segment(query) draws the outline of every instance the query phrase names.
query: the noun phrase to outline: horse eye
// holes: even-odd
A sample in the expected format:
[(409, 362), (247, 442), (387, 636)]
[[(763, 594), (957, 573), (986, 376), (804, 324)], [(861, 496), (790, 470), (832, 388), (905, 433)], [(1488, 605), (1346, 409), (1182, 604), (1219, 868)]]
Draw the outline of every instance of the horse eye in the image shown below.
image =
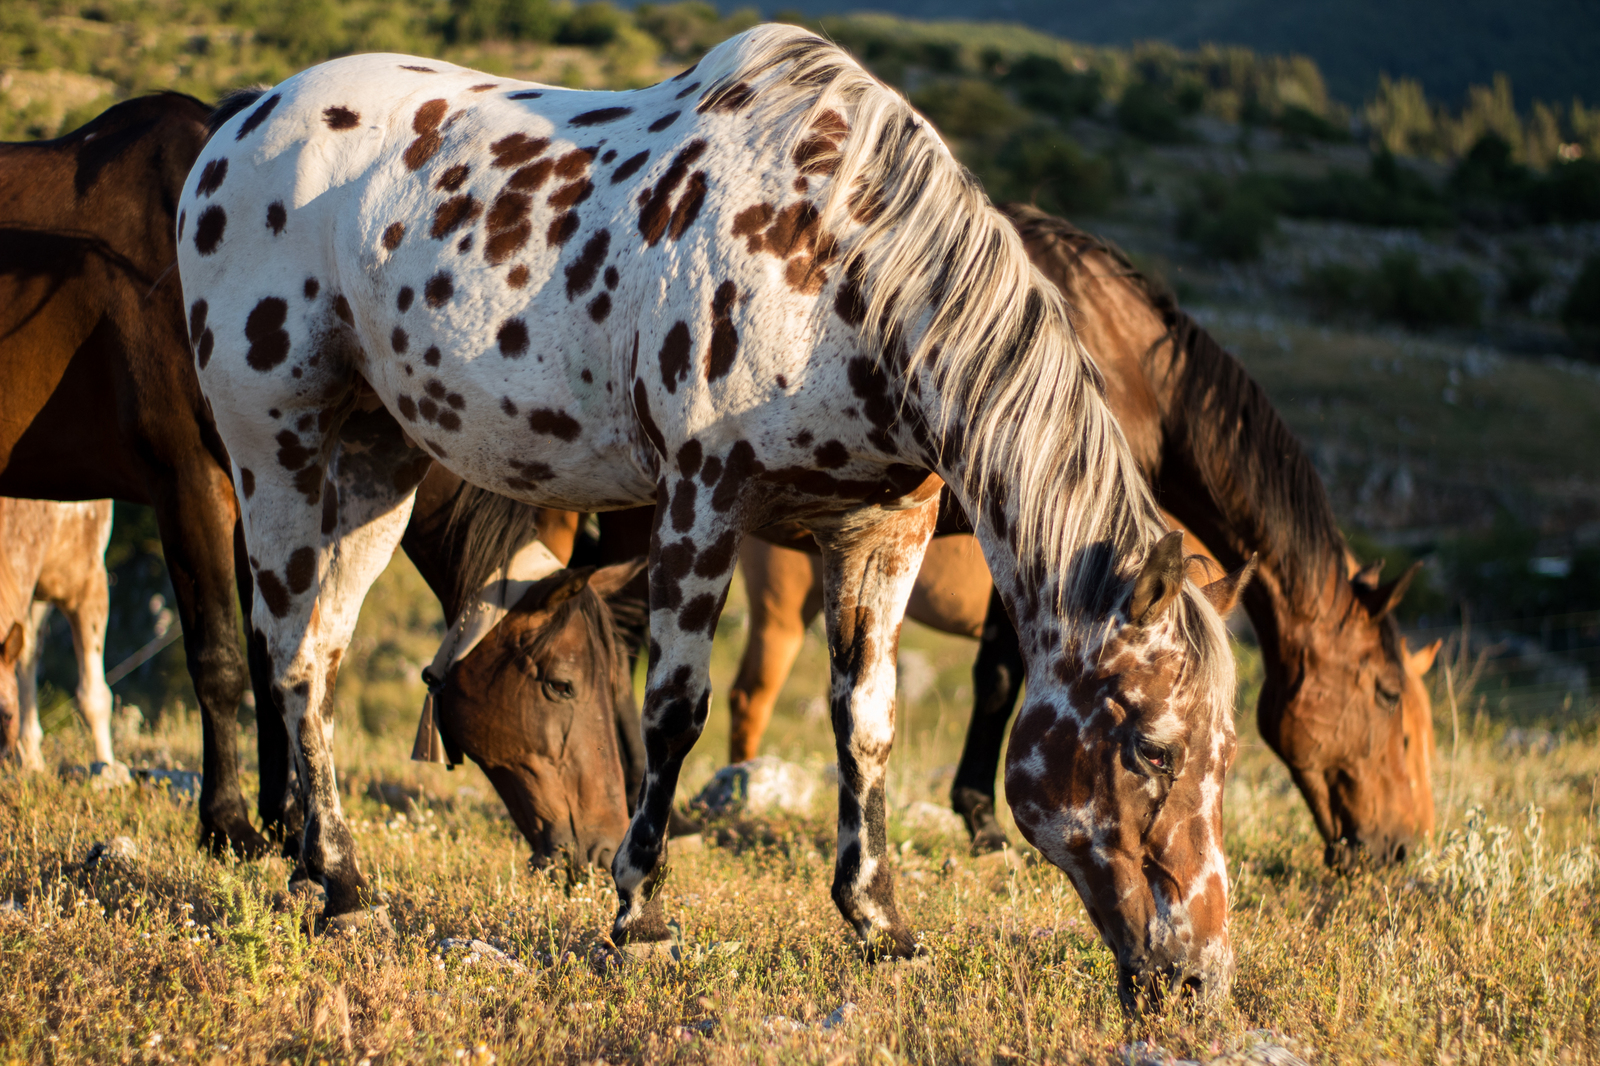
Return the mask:
[(1392, 711), (1397, 707), (1400, 701), (1400, 694), (1388, 689), (1380, 683), (1375, 688), (1375, 697), (1382, 706)]
[(1170, 771), (1171, 755), (1169, 748), (1147, 740), (1140, 740), (1137, 745), (1138, 754), (1150, 767), (1159, 772), (1166, 773)]
[(571, 699), (575, 694), (575, 686), (570, 682), (551, 679), (546, 679), (543, 684), (548, 696), (553, 699)]

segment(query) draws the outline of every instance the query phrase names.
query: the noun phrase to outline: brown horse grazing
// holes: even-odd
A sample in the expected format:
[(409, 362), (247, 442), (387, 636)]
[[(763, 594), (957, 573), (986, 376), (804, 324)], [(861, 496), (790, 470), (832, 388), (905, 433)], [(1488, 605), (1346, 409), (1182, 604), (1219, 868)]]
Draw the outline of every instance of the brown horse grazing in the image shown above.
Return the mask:
[(201, 396), (188, 350), (174, 247), (179, 189), (206, 139), (209, 108), (188, 96), (167, 92), (118, 104), (80, 129), (53, 141), (0, 145), (0, 494), (50, 500), (118, 499), (154, 507), (204, 729), (204, 774), (199, 806), (202, 841), (212, 848), (259, 854), (268, 843), (251, 825), (239, 784), (235, 750), (238, 706), (249, 677), (239, 646), (234, 596), (251, 603), (248, 568), (234, 570), (237, 512), (225, 454)]
[(111, 530), (112, 504), (108, 499), (78, 504), (0, 498), (0, 759), (16, 758), (26, 770), (44, 769), (35, 684), (39, 647), (39, 629), (53, 603), (71, 624), (79, 674), (76, 704), (93, 740), (97, 762), (115, 763), (110, 732), (112, 698), (104, 676), (103, 656), (109, 604), (104, 556)]
[[(1322, 485), (1303, 450), (1243, 368), (1114, 248), (1035, 208), (1007, 207), (1034, 262), (1070, 299), (1086, 346), (1106, 376), (1108, 400), (1163, 508), (1201, 536), (1185, 545), (1231, 568), (1256, 553), (1261, 567), (1243, 600), (1260, 638), (1267, 677), (1257, 710), (1261, 733), (1290, 769), (1313, 814), (1331, 865), (1344, 867), (1359, 857), (1402, 860), (1411, 841), (1433, 829), (1431, 705), (1421, 677), (1431, 666), (1439, 643), (1411, 653), (1390, 616), (1412, 575), (1380, 588), (1371, 569), (1359, 572), (1349, 559)], [(962, 603), (964, 612), (918, 611), (916, 595), (907, 615), (946, 632), (968, 635), (987, 628), (975, 673), (974, 715), (951, 797), (982, 851), (1004, 846), (1005, 838), (993, 816), (993, 789), (1004, 729), (1020, 689), (1023, 661), (1005, 611), (972, 606), (975, 593), (989, 589), (988, 567), (954, 535), (932, 545), (917, 583), (922, 604)], [(741, 558), (751, 602), (751, 634), (730, 699), (733, 716), (730, 759), (752, 758), (820, 596), (816, 560), (793, 550), (747, 540)]]

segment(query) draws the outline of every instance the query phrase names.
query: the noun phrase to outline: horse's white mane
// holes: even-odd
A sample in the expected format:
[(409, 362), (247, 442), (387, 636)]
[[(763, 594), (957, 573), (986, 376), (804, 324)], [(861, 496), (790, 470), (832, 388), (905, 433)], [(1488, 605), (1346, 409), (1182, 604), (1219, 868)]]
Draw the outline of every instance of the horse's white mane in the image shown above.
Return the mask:
[[(858, 278), (867, 309), (861, 335), (882, 363), (901, 337), (908, 347), (904, 365), (887, 367), (891, 380), (932, 383), (914, 399), (934, 441), (953, 446), (952, 468), (976, 522), (995, 494), (1011, 502), (1012, 534), (1024, 582), (1046, 589), (1048, 574), (1028, 572), (1034, 559), (1064, 578), (1051, 590), (1057, 608), (1087, 618), (1105, 617), (1125, 595), (1134, 571), (1166, 527), (1103, 396), (1103, 380), (1070, 325), (1065, 298), (1031, 265), (1016, 229), (990, 204), (981, 187), (902, 96), (876, 80), (840, 48), (795, 26), (768, 25), (736, 37), (708, 55), (702, 65), (716, 88), (744, 81), (753, 89), (752, 117), (777, 135), (786, 154), (828, 109), (841, 114), (850, 126), (820, 215), (823, 232), (842, 235), (840, 276)], [(1188, 583), (1177, 617), (1190, 654), (1190, 677), (1204, 692), (1232, 694), (1233, 662), (1219, 618)]]

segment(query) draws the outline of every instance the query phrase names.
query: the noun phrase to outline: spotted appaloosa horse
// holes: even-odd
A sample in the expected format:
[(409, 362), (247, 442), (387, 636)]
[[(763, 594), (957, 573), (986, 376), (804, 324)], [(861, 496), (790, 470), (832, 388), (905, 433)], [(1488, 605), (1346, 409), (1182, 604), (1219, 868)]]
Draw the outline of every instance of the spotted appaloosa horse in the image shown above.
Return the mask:
[(15, 757), (25, 769), (44, 770), (35, 683), (41, 627), (52, 604), (61, 610), (71, 625), (79, 676), (75, 703), (90, 733), (98, 762), (114, 763), (110, 727), (113, 699), (105, 680), (103, 660), (109, 601), (104, 556), (111, 532), (112, 504), (108, 499), (73, 504), (0, 497), (0, 758)]
[[(1325, 860), (1332, 866), (1403, 860), (1411, 844), (1433, 830), (1431, 705), (1423, 679), (1440, 644), (1411, 651), (1391, 614), (1412, 574), (1380, 587), (1375, 572), (1350, 563), (1328, 496), (1306, 453), (1243, 366), (1175, 304), (1171, 294), (1139, 273), (1115, 247), (1033, 207), (1008, 205), (1032, 261), (1073, 303), (1076, 327), (1108, 382), (1108, 401), (1163, 509), (1205, 537), (1186, 551), (1208, 551), (1227, 566), (1258, 555), (1261, 565), (1243, 600), (1259, 636), (1266, 677), (1257, 710), (1261, 734), (1289, 767), (1325, 842)], [(928, 551), (907, 614), (942, 631), (984, 637), (974, 669), (973, 717), (951, 792), (979, 851), (1004, 847), (1006, 837), (994, 817), (994, 785), (1007, 724), (1022, 686), (1024, 667), (1017, 635), (998, 600), (989, 600), (987, 567), (960, 534), (937, 539)], [(751, 603), (750, 639), (730, 692), (732, 761), (752, 759), (810, 618), (820, 607), (821, 577), (808, 557), (751, 537), (740, 552)]]
[(1018, 822), (1041, 851), (1068, 872), (1117, 955), (1125, 996), (1175, 983), (1223, 988), (1231, 967), (1220, 787), (1234, 753), (1232, 660), (1217, 609), (1238, 596), (1237, 578), (1194, 587), (1101, 395), (1101, 380), (1072, 332), (1063, 300), (1029, 265), (1018, 238), (923, 120), (835, 46), (793, 27), (763, 27), (730, 39), (674, 81), (630, 93), (587, 93), (532, 86), (425, 60), (373, 54), (315, 66), (247, 104), (211, 140), (183, 189), (177, 235), (196, 367), (232, 460), (256, 589), (255, 630), (309, 795), (303, 858), (338, 915), (371, 903), (334, 787), (326, 703), (361, 600), (397, 542), (430, 455), (475, 484), (547, 506), (602, 511), (653, 502), (658, 510), (649, 566), (651, 647), (644, 722), (648, 769), (639, 807), (612, 867), (620, 901), (612, 936), (621, 943), (667, 939), (660, 895), (670, 804), (683, 759), (706, 721), (711, 639), (743, 532), (791, 517), (818, 536), (823, 548), (841, 800), (834, 900), (874, 957), (919, 950), (895, 900), (884, 832), (884, 773), (893, 733), (894, 652), (900, 615), (934, 522), (938, 475), (955, 488), (1018, 622), (1033, 681), (1010, 748), (1008, 782)]

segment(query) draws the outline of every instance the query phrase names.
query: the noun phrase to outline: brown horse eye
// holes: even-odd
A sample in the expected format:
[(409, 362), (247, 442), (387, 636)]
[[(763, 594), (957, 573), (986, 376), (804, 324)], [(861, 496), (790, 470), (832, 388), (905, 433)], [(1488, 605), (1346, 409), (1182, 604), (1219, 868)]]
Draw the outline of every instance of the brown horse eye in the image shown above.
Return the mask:
[(1375, 687), (1375, 694), (1378, 702), (1388, 709), (1392, 710), (1396, 708), (1400, 701), (1400, 693), (1391, 691), (1380, 684)]
[(570, 682), (551, 679), (546, 679), (543, 684), (547, 694), (551, 699), (571, 699), (575, 694), (575, 686)]
[(1170, 763), (1170, 753), (1167, 748), (1149, 741), (1140, 741), (1137, 746), (1140, 757), (1155, 770), (1163, 772), (1168, 771)]

